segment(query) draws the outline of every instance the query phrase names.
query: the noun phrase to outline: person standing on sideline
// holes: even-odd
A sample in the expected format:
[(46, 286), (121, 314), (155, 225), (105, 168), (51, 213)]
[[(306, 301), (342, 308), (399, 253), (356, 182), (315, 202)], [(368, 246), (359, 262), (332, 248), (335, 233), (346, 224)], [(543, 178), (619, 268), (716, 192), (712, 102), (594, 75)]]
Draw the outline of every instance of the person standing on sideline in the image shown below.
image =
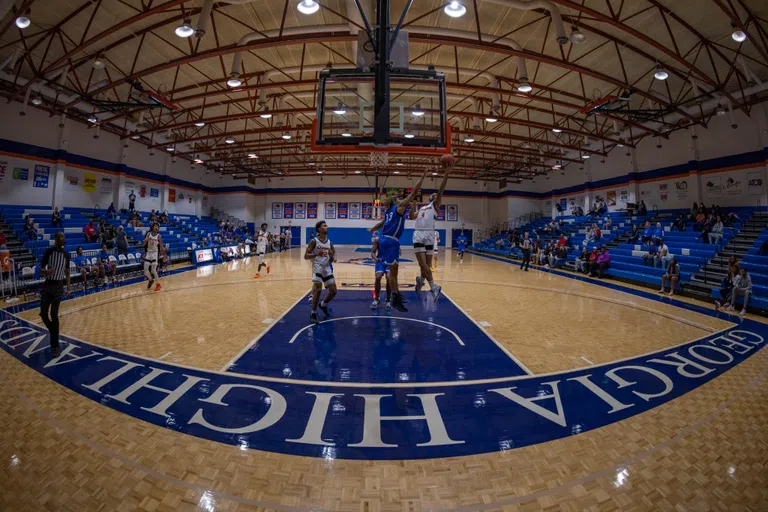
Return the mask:
[(64, 250), (65, 240), (64, 232), (57, 232), (55, 236), (55, 245), (47, 249), (43, 255), (40, 274), (46, 277), (41, 287), (40, 315), (50, 334), (50, 341), (53, 357), (58, 357), (60, 353), (59, 342), (59, 321), (58, 314), (60, 303), (65, 292), (64, 284), (66, 281), (66, 291), (68, 292), (70, 284), (70, 254)]
[(523, 259), (520, 266), (521, 270), (528, 271), (529, 266), (531, 257), (531, 242), (529, 238), (529, 233), (525, 231), (524, 238), (521, 243), (521, 248), (523, 255)]
[(135, 204), (136, 196), (132, 189), (131, 191), (128, 198), (129, 198), (129, 211), (133, 212), (135, 209)]

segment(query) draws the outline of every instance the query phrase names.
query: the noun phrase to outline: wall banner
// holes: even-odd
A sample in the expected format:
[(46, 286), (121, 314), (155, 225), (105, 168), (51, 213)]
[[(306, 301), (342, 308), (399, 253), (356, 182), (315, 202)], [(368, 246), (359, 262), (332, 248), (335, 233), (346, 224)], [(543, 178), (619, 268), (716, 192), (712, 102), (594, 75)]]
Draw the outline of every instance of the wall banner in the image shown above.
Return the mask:
[(4, 162), (0, 162), (0, 183), (4, 180), (8, 163), (3, 161)]
[(272, 219), (282, 219), (283, 217), (283, 203), (281, 202), (273, 202), (272, 205)]
[(14, 168), (13, 173), (13, 179), (18, 180), (28, 180), (29, 169), (23, 168)]
[(176, 189), (172, 188), (169, 188), (168, 191), (168, 201), (171, 203), (175, 203), (176, 201)]
[(304, 202), (298, 202), (294, 204), (294, 218), (297, 219), (305, 219), (306, 217), (306, 203)]
[(113, 181), (111, 177), (103, 177), (101, 178), (100, 189), (102, 194), (107, 194), (112, 192), (112, 189)]
[(48, 188), (49, 182), (50, 167), (42, 165), (35, 165), (33, 187), (40, 188)]
[(336, 203), (334, 202), (326, 202), (325, 205), (325, 218), (328, 219), (336, 219)]
[(159, 197), (159, 189), (154, 188), (150, 188), (150, 197)]
[[(748, 192), (749, 195), (761, 195), (763, 192), (763, 188), (762, 171), (751, 171), (747, 172)], [(0, 181), (2, 181), (2, 172), (0, 172)], [(1, 162), (0, 166), (2, 166)]]
[(307, 218), (310, 219), (317, 219), (318, 213), (318, 203), (314, 202), (309, 202), (311, 203), (307, 203)]
[(84, 173), (83, 187), (84, 191), (89, 192), (95, 192), (96, 188), (97, 180), (96, 175), (89, 173)]
[(294, 217), (294, 203), (290, 203), (286, 202), (285, 204), (284, 202), (283, 217), (285, 219), (293, 219)]
[(362, 203), (362, 219), (368, 220), (372, 219), (373, 209), (373, 203)]
[(616, 206), (617, 202), (616, 197), (616, 191), (614, 190), (612, 191), (608, 191), (606, 194), (606, 203), (607, 207)]
[(722, 186), (722, 177), (718, 176), (711, 176), (706, 180), (705, 187), (708, 196), (713, 197), (717, 197), (722, 196), (723, 187)]
[(346, 219), (348, 218), (348, 214), (349, 204), (347, 203), (338, 203), (338, 219)]
[(725, 186), (725, 193), (729, 195), (739, 195), (743, 193), (743, 180), (730, 176), (726, 179)]
[(447, 221), (452, 222), (457, 222), (458, 220), (458, 205), (454, 204), (451, 204), (447, 205)]
[(359, 202), (352, 202), (350, 203), (349, 204), (349, 219), (360, 219), (361, 217), (361, 203)]
[(442, 204), (441, 204), (437, 213), (436, 220), (439, 221), (445, 221), (446, 217), (446, 205)]

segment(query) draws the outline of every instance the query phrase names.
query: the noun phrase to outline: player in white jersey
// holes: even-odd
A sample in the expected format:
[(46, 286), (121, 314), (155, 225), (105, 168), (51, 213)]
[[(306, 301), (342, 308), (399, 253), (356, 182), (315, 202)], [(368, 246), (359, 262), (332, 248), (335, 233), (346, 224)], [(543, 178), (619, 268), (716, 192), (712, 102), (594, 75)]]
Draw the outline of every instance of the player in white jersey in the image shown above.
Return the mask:
[(147, 278), (149, 282), (147, 288), (149, 290), (157, 280), (155, 291), (160, 291), (161, 286), (157, 272), (158, 262), (163, 249), (161, 236), (159, 233), (159, 224), (153, 223), (150, 228), (150, 232), (145, 235), (143, 246), (145, 251), (144, 256), (144, 274)]
[[(315, 225), (318, 235), (310, 241), (307, 247), (304, 258), (312, 261), (312, 281), (313, 285), (312, 310), (310, 316), (310, 323), (318, 324), (317, 311), (318, 305), (327, 318), (330, 314), (327, 304), (336, 296), (337, 290), (333, 273), (332, 264), (335, 260), (335, 249), (332, 242), (327, 238), (328, 227), (325, 221), (320, 221)], [(323, 286), (328, 290), (325, 299), (319, 301)]]
[(416, 292), (419, 293), (424, 285), (425, 281), (429, 284), (433, 297), (437, 299), (442, 288), (434, 283), (432, 272), (432, 263), (434, 251), (436, 247), (435, 231), (435, 221), (438, 214), (443, 193), (447, 184), (448, 176), (455, 163), (455, 159), (450, 155), (444, 155), (441, 161), (444, 173), (443, 179), (437, 192), (431, 194), (427, 205), (423, 206), (417, 211), (411, 211), (411, 219), (416, 221), (413, 239), (414, 249), (421, 273), (416, 279)]
[(268, 230), (268, 223), (262, 223), (261, 230), (256, 233), (256, 246), (257, 244), (256, 252), (258, 260), (258, 267), (257, 272), (254, 278), (259, 278), (261, 277), (260, 273), (262, 266), (266, 266), (267, 270), (267, 274), (271, 272), (271, 267), (268, 263), (264, 263), (264, 256), (267, 250), (267, 247), (273, 237)]

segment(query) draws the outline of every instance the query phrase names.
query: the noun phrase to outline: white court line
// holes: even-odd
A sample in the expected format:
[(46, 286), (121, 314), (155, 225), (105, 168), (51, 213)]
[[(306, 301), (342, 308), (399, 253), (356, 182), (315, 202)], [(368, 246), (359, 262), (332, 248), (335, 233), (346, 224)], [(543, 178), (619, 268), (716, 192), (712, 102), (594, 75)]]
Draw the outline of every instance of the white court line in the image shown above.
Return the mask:
[(167, 352), (167, 353), (159, 357), (158, 360), (163, 360), (173, 352)]
[(584, 356), (580, 356), (580, 360), (581, 359), (585, 361), (591, 365), (594, 365), (594, 363), (585, 357)]
[(415, 322), (422, 323), (435, 326), (451, 333), (461, 346), (465, 346), (464, 342), (461, 339), (454, 331), (444, 326), (435, 323), (422, 320), (403, 317), (379, 316), (372, 315), (370, 316), (354, 316), (328, 319), (318, 323), (319, 324), (312, 324), (308, 325), (296, 332), (289, 342), (292, 345), (299, 335), (304, 331), (316, 325), (344, 320), (364, 318), (391, 319)]
[(534, 373), (524, 364), (518, 359), (505, 347), (500, 343), (481, 325), (476, 321), (457, 303), (453, 300), (442, 290), (442, 295), (446, 298), (468, 318), (495, 344), (528, 375), (534, 375)]
[(229, 367), (231, 366), (265, 335), (276, 325), (277, 325), (282, 318), (303, 300), (305, 300), (310, 290), (307, 292), (302, 293), (300, 297), (289, 307), (274, 321), (270, 324), (271, 325), (258, 335), (252, 340), (236, 355), (228, 362), (224, 366), (221, 370), (221, 372), (226, 372)]

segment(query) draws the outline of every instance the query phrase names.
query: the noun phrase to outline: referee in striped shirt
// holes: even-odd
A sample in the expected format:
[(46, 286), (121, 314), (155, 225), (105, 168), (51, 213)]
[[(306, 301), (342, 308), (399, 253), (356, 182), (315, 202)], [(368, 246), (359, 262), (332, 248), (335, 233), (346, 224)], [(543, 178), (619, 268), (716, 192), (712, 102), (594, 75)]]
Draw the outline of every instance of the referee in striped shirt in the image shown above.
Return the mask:
[(41, 264), (41, 275), (45, 276), (45, 281), (41, 287), (41, 308), (40, 315), (50, 334), (50, 342), (54, 358), (60, 354), (59, 341), (59, 321), (58, 314), (59, 306), (64, 294), (64, 284), (66, 280), (67, 292), (70, 284), (70, 254), (64, 250), (65, 236), (61, 231), (55, 234), (55, 245), (45, 250)]

